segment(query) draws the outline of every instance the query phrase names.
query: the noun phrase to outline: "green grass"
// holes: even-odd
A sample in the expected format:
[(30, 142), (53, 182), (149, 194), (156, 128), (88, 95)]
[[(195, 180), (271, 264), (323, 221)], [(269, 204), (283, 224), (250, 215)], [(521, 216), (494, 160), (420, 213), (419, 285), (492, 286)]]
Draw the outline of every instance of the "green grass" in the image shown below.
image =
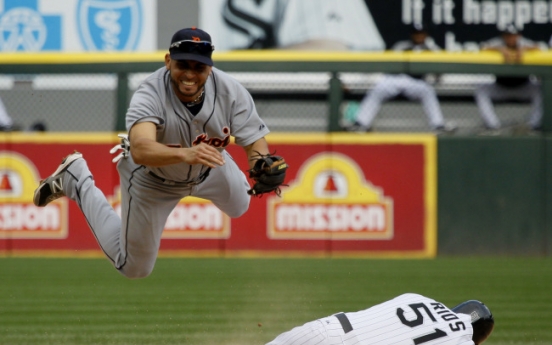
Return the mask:
[(496, 319), (496, 330), (486, 344), (552, 345), (552, 259), (526, 258), (442, 258), (430, 260), (312, 259), (223, 259), (211, 258), (159, 259), (152, 276), (139, 280), (129, 280), (121, 276), (103, 259), (0, 258), (0, 344), (157, 344), (173, 344), (263, 345), (280, 333), (305, 322), (341, 311), (356, 311), (406, 292), (417, 292), (434, 298), (450, 306), (467, 299), (480, 299), (490, 307)]

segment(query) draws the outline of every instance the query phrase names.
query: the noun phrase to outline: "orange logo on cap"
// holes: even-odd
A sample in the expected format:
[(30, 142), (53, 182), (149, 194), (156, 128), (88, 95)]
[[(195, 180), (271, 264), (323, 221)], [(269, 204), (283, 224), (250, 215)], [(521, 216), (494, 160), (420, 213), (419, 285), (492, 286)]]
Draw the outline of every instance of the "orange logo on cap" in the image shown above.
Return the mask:
[(195, 41), (197, 41), (198, 42), (202, 40), (198, 37), (192, 36), (192, 40)]

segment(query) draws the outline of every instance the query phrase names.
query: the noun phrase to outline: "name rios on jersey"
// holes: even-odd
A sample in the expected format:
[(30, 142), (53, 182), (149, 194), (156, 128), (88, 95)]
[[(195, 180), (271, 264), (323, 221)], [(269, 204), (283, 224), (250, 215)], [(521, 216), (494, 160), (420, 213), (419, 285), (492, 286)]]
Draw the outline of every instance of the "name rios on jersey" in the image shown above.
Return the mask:
[[(432, 322), (438, 323), (437, 318), (432, 314), (435, 313), (439, 319), (440, 318), (448, 324), (450, 331), (455, 332), (466, 330), (466, 326), (463, 321), (460, 321), (458, 316), (442, 304), (437, 302), (429, 303), (429, 306), (423, 303), (419, 303), (409, 304), (408, 307), (411, 308), (415, 315), (415, 318), (406, 318), (406, 311), (402, 308), (397, 308), (396, 315), (403, 324), (411, 328), (415, 328), (424, 324), (424, 320), (427, 316)], [(434, 328), (434, 331), (413, 339), (414, 344), (420, 344), (444, 337), (448, 335), (449, 330), (447, 329)]]

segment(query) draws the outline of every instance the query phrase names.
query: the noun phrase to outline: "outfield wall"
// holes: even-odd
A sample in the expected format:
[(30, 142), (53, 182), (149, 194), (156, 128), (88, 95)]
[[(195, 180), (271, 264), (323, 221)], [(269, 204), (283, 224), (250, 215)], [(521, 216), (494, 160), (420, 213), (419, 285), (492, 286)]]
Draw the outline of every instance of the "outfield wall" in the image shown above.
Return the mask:
[(491, 255), (552, 255), (550, 224), (551, 205), (551, 158), (552, 142), (549, 136), (521, 137), (448, 137), (438, 138), (438, 235), (438, 253), (449, 255), (468, 255), (472, 254)]
[[(436, 143), (434, 135), (379, 135), (359, 137), (353, 134), (305, 134), (300, 136), (272, 134), (268, 138), (272, 150), (285, 157), (289, 166), (281, 197), (273, 194), (251, 199), (250, 209), (241, 217), (231, 219), (209, 202), (193, 197), (184, 198), (169, 217), (164, 230), (161, 250), (163, 254), (181, 255), (250, 256), (289, 255), (334, 257), (341, 256), (430, 258), (436, 255)], [(117, 142), (116, 134), (74, 134), (49, 133), (41, 135), (16, 134), (0, 136), (0, 252), (10, 255), (41, 253), (80, 255), (99, 252), (98, 245), (77, 205), (62, 197), (42, 209), (32, 205), (33, 193), (40, 180), (54, 171), (63, 156), (75, 149), (83, 153), (94, 176), (95, 183), (116, 211), (120, 213), (119, 179), (108, 150)], [(234, 144), (227, 147), (244, 173), (249, 167), (243, 150)]]
[[(249, 211), (240, 218), (230, 219), (209, 203), (201, 199), (185, 198), (168, 220), (161, 248), (161, 254), (197, 256), (287, 256), (432, 258), (438, 255), (519, 255), (550, 256), (549, 220), (551, 193), (550, 161), (551, 139), (539, 136), (512, 138), (490, 137), (437, 137), (431, 134), (377, 134), (362, 136), (354, 134), (306, 134), (300, 135), (271, 134), (268, 138), (272, 148), (287, 159), (290, 166), (281, 198), (273, 195), (252, 199)], [(63, 198), (42, 209), (32, 206), (33, 193), (40, 180), (54, 170), (63, 156), (77, 148), (85, 155), (97, 185), (105, 194), (115, 209), (119, 210), (118, 174), (108, 151), (118, 140), (114, 133), (49, 133), (45, 134), (9, 134), (0, 136), (0, 255), (102, 255), (76, 203)], [(231, 144), (228, 149), (244, 172), (248, 168), (242, 149)]]

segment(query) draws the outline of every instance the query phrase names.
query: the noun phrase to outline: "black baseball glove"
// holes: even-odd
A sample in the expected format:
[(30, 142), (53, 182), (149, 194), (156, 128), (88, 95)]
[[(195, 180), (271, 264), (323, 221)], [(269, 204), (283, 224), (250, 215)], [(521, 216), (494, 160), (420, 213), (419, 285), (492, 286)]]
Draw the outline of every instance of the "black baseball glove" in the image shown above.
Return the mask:
[(255, 158), (258, 157), (252, 169), (248, 170), (250, 178), (254, 180), (254, 185), (248, 192), (249, 195), (258, 196), (262, 196), (262, 194), (273, 192), (279, 196), (281, 192), (280, 188), (283, 184), (288, 166), (283, 157), (269, 154), (263, 155), (259, 153)]

